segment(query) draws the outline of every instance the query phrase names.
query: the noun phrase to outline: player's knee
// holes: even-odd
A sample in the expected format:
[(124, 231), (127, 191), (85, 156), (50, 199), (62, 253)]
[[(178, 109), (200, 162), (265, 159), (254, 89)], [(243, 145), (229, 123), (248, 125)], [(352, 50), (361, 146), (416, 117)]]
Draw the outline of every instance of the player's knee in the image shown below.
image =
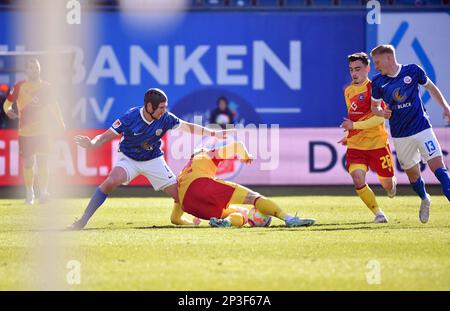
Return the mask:
[(437, 157), (436, 157), (428, 161), (428, 164), (430, 168), (433, 173), (439, 168), (445, 167), (443, 160), (441, 156)]
[(27, 169), (30, 169), (34, 167), (34, 162), (35, 162), (33, 157), (26, 157), (24, 158), (23, 159), (23, 167)]
[(262, 197), (259, 193), (251, 191), (245, 196), (243, 204), (254, 204), (257, 198)]
[(384, 180), (380, 180), (380, 182), (383, 188), (387, 191), (388, 191), (392, 190), (393, 186), (393, 180), (391, 179), (382, 179)]
[(40, 166), (44, 167), (48, 166), (48, 156), (44, 155), (37, 155), (36, 158), (36, 162), (38, 166)]
[(178, 193), (177, 184), (173, 184), (165, 188), (164, 189), (163, 191), (172, 197), (175, 201), (175, 202), (179, 202), (179, 198)]
[(407, 175), (410, 182), (411, 183), (415, 183), (420, 177), (420, 170), (409, 170), (405, 171)]
[(100, 187), (103, 193), (109, 193), (111, 192), (121, 184), (122, 182), (120, 179), (115, 176), (109, 176), (101, 185)]
[(102, 183), (99, 187), (102, 192), (106, 194), (107, 194), (111, 193), (114, 188), (109, 185), (110, 184), (103, 182), (105, 183)]
[(353, 174), (351, 175), (354, 183), (355, 187), (359, 188), (364, 186), (365, 184), (365, 179), (364, 175), (360, 174)]

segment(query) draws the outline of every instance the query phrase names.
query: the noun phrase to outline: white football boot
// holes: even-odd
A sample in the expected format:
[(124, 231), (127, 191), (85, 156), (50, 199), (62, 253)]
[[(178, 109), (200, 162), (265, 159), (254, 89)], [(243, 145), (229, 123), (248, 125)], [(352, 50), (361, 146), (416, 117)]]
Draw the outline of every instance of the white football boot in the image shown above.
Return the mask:
[(422, 223), (427, 223), (429, 218), (429, 211), (431, 203), (431, 198), (429, 194), (427, 192), (426, 197), (424, 200), (422, 200), (419, 211), (419, 218)]
[(388, 223), (388, 219), (384, 213), (377, 213), (373, 221), (373, 223)]

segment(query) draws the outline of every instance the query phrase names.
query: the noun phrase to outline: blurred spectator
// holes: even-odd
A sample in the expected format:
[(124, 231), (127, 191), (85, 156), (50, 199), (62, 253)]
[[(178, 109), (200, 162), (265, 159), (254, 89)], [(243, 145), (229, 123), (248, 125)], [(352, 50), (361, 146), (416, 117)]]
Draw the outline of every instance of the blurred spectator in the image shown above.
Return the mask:
[[(49, 173), (48, 161), (51, 148), (50, 145), (54, 141), (52, 135), (63, 131), (65, 127), (60, 108), (55, 96), (51, 84), (41, 79), (41, 66), (39, 61), (35, 58), (29, 58), (26, 62), (26, 80), (17, 81), (3, 104), (3, 110), (9, 118), (19, 120), (18, 132), (19, 138), (19, 151), (22, 161), (22, 169), (26, 191), (26, 204), (34, 204), (35, 200), (34, 187), (34, 180), (36, 176), (39, 181), (39, 199), (40, 203), (47, 203), (49, 199), (48, 189)], [(36, 162), (37, 170), (33, 170)]]
[(209, 122), (211, 124), (217, 124), (221, 126), (223, 128), (225, 128), (227, 124), (234, 124), (234, 117), (233, 113), (230, 109), (229, 107), (229, 103), (227, 98), (223, 96), (222, 96), (217, 99), (217, 107), (213, 110), (211, 112)]

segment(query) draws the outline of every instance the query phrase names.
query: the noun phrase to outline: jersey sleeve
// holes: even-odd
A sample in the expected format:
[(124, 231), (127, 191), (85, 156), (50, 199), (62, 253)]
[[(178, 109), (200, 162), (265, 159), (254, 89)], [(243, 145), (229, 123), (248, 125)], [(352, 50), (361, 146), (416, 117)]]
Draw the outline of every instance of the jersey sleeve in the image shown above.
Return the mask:
[(379, 79), (374, 79), (372, 82), (371, 86), (372, 88), (371, 93), (371, 97), (373, 101), (380, 102), (382, 99), (382, 89), (380, 85)]
[(7, 97), (7, 100), (11, 102), (13, 102), (17, 101), (19, 94), (21, 86), (22, 85), (24, 81), (19, 81), (21, 82), (16, 83), (11, 90)]
[(168, 123), (168, 129), (176, 129), (181, 126), (181, 122), (180, 119), (173, 114), (169, 112), (168, 115), (168, 119), (167, 117)]
[(110, 128), (116, 135), (119, 135), (123, 133), (129, 125), (130, 122), (129, 121), (128, 114), (125, 114), (114, 122)]
[(429, 81), (429, 79), (425, 72), (420, 66), (416, 65), (415, 64), (415, 68), (418, 76), (418, 83), (423, 86), (427, 85)]
[(6, 114), (12, 107), (13, 103), (13, 102), (10, 101), (6, 99), (3, 104), (3, 109)]
[(350, 106), (351, 105), (350, 100), (348, 96), (348, 89), (347, 87), (344, 91), (344, 96), (347, 107), (348, 110)]

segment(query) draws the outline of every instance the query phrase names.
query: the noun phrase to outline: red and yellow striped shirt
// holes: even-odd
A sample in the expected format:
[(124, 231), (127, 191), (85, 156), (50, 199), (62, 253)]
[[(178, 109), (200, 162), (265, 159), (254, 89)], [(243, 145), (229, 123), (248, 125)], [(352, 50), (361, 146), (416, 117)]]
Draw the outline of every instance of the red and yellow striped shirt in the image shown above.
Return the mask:
[[(371, 80), (366, 80), (363, 84), (359, 85), (352, 84), (347, 87), (344, 92), (345, 99), (347, 106), (349, 119), (354, 122), (366, 120), (374, 116), (373, 112), (371, 110)], [(388, 144), (388, 134), (383, 123), (372, 128), (362, 130), (358, 129), (353, 129), (349, 131), (347, 138), (347, 146), (349, 149), (368, 150), (383, 148)]]
[(6, 99), (11, 103), (16, 102), (18, 111), (19, 121), (19, 136), (33, 136), (48, 135), (50, 128), (54, 125), (55, 121), (61, 124), (63, 124), (62, 116), (54, 95), (51, 89), (51, 85), (47, 82), (41, 80), (34, 82), (24, 80), (17, 82)]

